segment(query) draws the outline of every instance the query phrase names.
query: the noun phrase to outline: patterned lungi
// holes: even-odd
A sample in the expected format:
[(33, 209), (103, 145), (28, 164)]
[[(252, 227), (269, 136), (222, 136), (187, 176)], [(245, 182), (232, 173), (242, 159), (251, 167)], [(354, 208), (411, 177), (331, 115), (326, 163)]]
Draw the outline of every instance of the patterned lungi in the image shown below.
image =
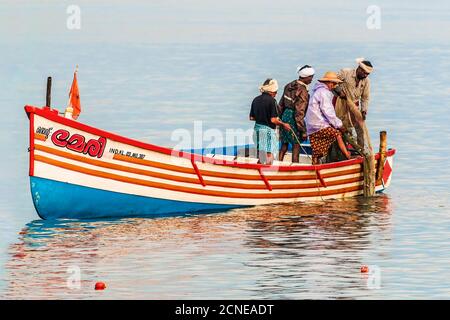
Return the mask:
[(278, 143), (275, 130), (267, 126), (259, 124), (255, 124), (254, 130), (253, 139), (256, 144), (257, 150), (262, 151), (269, 153), (275, 154), (278, 148)]
[(337, 137), (341, 135), (340, 131), (336, 129), (331, 127), (327, 127), (318, 131), (314, 133), (309, 136), (312, 150), (312, 155), (313, 163), (318, 163), (319, 159), (327, 154), (330, 147), (333, 142), (336, 141)]

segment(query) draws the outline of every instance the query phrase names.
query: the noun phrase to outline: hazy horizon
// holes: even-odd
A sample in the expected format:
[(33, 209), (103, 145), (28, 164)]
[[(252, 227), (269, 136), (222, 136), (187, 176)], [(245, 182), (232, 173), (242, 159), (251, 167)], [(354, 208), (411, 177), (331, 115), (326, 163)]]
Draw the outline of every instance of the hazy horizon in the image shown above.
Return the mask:
[[(329, 0), (307, 1), (279, 0), (280, 1), (254, 0), (245, 1), (231, 0), (224, 2), (201, 0), (175, 1), (171, 0), (141, 1), (137, 0), (127, 1), (25, 1), (3, 0), (1, 4), (0, 19), (0, 42), (23, 42), (32, 41), (51, 42), (56, 41), (84, 43), (95, 42), (118, 43), (191, 43), (262, 42), (266, 43), (335, 41), (342, 42), (425, 42), (444, 43), (448, 41), (450, 3), (446, 1), (422, 2), (417, 1), (351, 0), (344, 3)], [(77, 5), (81, 11), (80, 29), (70, 30), (65, 25), (70, 14), (66, 12), (69, 5)], [(366, 23), (371, 14), (367, 12), (368, 8), (374, 5), (380, 9), (380, 28), (369, 30)]]

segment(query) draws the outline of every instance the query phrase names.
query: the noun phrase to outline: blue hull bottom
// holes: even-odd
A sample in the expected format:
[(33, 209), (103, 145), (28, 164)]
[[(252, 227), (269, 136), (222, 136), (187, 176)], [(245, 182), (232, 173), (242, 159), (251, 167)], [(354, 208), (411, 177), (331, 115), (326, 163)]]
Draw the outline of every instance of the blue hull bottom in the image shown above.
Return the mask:
[(36, 177), (30, 177), (32, 198), (37, 212), (42, 219), (55, 219), (59, 218), (76, 219), (117, 218), (131, 217), (154, 216), (161, 216), (173, 214), (200, 213), (207, 213), (221, 211), (244, 206), (200, 203), (196, 203), (161, 199), (133, 195), (87, 187)]

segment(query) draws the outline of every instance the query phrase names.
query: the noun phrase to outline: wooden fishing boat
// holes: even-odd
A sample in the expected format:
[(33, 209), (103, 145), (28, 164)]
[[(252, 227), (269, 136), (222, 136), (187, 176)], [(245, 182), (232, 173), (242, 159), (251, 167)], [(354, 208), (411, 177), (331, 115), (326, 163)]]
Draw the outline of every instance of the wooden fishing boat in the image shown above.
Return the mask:
[[(183, 213), (220, 211), (232, 208), (277, 203), (307, 201), (358, 196), (363, 193), (363, 174), (361, 157), (345, 161), (318, 165), (307, 163), (293, 164), (289, 162), (280, 162), (271, 166), (252, 163), (257, 160), (245, 156), (238, 147), (233, 148), (234, 154), (224, 156), (216, 152), (206, 155), (174, 150), (131, 139), (109, 132), (101, 130), (59, 115), (57, 110), (44, 107), (25, 106), (30, 125), (29, 171), (32, 197), (37, 212), (42, 219), (150, 216)], [(395, 150), (389, 149), (386, 154), (382, 179), (375, 187), (378, 193), (390, 185)], [(303, 163), (310, 159), (303, 155)], [(381, 158), (378, 153), (375, 158)]]

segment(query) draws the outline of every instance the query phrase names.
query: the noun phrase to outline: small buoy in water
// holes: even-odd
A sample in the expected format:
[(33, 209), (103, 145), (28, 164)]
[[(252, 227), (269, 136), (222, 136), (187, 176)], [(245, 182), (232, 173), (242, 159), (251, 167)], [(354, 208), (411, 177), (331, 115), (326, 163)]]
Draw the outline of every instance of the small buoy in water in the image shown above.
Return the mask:
[(361, 273), (367, 273), (369, 271), (369, 267), (366, 265), (361, 266), (361, 270), (360, 268)]
[(106, 289), (106, 287), (105, 283), (101, 282), (97, 282), (95, 285), (95, 290), (102, 290)]

